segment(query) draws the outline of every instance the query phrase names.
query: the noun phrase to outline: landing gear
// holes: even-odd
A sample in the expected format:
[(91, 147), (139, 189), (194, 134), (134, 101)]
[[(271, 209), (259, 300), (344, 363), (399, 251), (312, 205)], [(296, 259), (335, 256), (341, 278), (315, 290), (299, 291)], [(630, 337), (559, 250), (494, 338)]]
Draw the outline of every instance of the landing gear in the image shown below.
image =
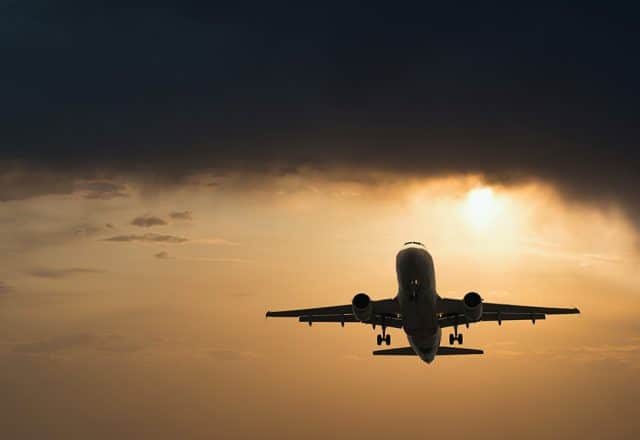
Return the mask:
[(450, 345), (453, 345), (456, 340), (461, 346), (463, 343), (463, 336), (462, 334), (458, 332), (457, 326), (454, 326), (454, 334), (450, 334), (449, 337), (449, 341)]
[(378, 334), (377, 337), (377, 345), (382, 345), (383, 340), (387, 344), (385, 345), (390, 345), (391, 339), (391, 335), (386, 333), (386, 326), (382, 326), (382, 334)]

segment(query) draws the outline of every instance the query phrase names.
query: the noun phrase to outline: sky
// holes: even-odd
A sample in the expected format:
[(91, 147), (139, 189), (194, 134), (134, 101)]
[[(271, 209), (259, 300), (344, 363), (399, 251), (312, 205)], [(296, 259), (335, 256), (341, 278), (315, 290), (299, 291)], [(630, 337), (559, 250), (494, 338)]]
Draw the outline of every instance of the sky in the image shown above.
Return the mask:
[[(640, 328), (634, 313), (640, 306), (640, 270), (637, 126), (636, 12), (597, 5), (504, 8), (387, 4), (309, 6), (244, 2), (225, 7), (194, 2), (114, 5), (7, 1), (1, 7), (0, 204), (0, 433), (7, 438), (290, 438), (370, 438), (442, 436), (457, 438), (636, 438), (639, 433)], [(435, 259), (438, 294), (456, 299), (473, 290), (492, 302), (581, 308), (580, 316), (554, 316), (539, 322), (481, 323), (464, 330), (465, 346), (484, 349), (484, 356), (441, 358), (429, 365), (412, 358), (372, 358), (376, 332), (364, 325), (301, 324), (294, 320), (265, 320), (264, 311), (348, 303), (358, 291), (380, 300), (396, 295), (394, 256), (405, 241), (423, 241)], [(407, 345), (403, 332), (391, 329), (393, 347)]]

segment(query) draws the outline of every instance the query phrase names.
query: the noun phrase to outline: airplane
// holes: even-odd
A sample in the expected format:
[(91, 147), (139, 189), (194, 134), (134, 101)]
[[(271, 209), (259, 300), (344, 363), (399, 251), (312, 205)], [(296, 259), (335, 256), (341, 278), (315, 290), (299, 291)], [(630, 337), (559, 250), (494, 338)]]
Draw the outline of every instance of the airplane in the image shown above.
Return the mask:
[(483, 354), (483, 350), (451, 347), (441, 345), (441, 334), (443, 328), (453, 327), (453, 332), (449, 336), (449, 345), (463, 344), (463, 334), (458, 332), (458, 326), (485, 321), (493, 321), (501, 325), (502, 321), (519, 320), (530, 320), (534, 325), (537, 320), (545, 319), (547, 315), (581, 313), (577, 308), (561, 308), (485, 303), (477, 292), (469, 292), (461, 299), (441, 298), (436, 291), (434, 266), (432, 257), (421, 242), (411, 241), (404, 244), (396, 257), (396, 268), (398, 284), (398, 292), (395, 298), (374, 301), (365, 293), (357, 293), (353, 298), (351, 304), (325, 307), (279, 311), (267, 311), (266, 317), (296, 317), (310, 326), (316, 322), (332, 322), (341, 324), (357, 322), (381, 327), (381, 334), (377, 334), (377, 345), (391, 345), (391, 335), (386, 332), (387, 327), (403, 329), (411, 346), (372, 351), (375, 356), (417, 356), (426, 363), (432, 363), (436, 356)]

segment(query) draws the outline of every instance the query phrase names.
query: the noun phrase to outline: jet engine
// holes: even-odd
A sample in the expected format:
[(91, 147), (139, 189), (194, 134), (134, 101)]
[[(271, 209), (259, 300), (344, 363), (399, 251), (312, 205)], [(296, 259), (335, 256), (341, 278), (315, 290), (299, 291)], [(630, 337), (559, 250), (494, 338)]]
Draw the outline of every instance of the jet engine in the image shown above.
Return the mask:
[(478, 321), (481, 319), (483, 311), (482, 299), (477, 292), (469, 292), (464, 296), (463, 301), (464, 313), (466, 318), (468, 322), (473, 322)]
[(358, 293), (353, 297), (352, 304), (352, 308), (354, 317), (360, 321), (364, 322), (368, 322), (372, 320), (374, 314), (373, 305), (369, 296), (365, 293)]

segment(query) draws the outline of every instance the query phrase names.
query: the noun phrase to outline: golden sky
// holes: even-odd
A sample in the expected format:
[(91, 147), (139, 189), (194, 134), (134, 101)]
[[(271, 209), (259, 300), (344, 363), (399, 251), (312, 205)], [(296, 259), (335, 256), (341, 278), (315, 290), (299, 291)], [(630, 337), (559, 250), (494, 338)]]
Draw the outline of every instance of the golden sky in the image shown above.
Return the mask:
[[(640, 328), (635, 315), (640, 306), (637, 231), (616, 205), (586, 204), (563, 197), (550, 186), (533, 180), (512, 186), (492, 185), (475, 176), (446, 176), (431, 180), (360, 176), (355, 179), (309, 171), (257, 181), (238, 174), (166, 187), (139, 182), (111, 182), (111, 192), (91, 181), (71, 195), (48, 195), (0, 204), (0, 305), (1, 338), (0, 413), (2, 438), (117, 438), (291, 438), (424, 438), (430, 436), (492, 438), (631, 438), (640, 434), (637, 412), (640, 395)], [(485, 349), (485, 356), (440, 358), (429, 366), (413, 358), (372, 358), (376, 332), (362, 324), (305, 326), (294, 320), (265, 320), (265, 310), (349, 303), (356, 292), (365, 291), (375, 299), (395, 296), (394, 256), (401, 244), (410, 240), (423, 241), (434, 257), (439, 295), (457, 298), (474, 289), (487, 301), (534, 305), (580, 307), (582, 315), (553, 317), (537, 323), (480, 323), (465, 331), (465, 346)], [(391, 329), (393, 347), (407, 345), (403, 332)]]

